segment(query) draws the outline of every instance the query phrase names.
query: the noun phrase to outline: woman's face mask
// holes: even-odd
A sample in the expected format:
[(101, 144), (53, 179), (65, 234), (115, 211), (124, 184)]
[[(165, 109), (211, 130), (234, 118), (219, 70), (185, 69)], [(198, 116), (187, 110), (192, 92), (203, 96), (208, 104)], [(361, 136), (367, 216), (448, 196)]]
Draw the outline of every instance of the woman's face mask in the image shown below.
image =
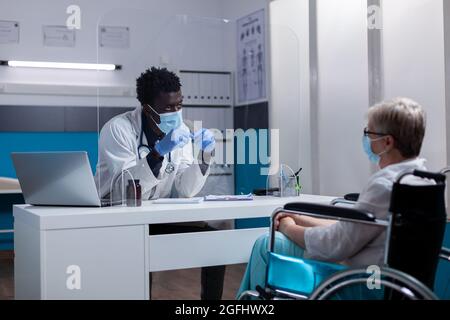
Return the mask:
[(182, 111), (181, 109), (177, 111), (168, 113), (162, 113), (160, 114), (154, 109), (149, 105), (148, 105), (155, 113), (159, 115), (160, 119), (160, 125), (155, 122), (160, 130), (166, 134), (168, 134), (171, 130), (176, 129), (180, 127), (183, 121), (182, 118)]
[(380, 161), (380, 156), (386, 153), (388, 151), (384, 151), (378, 154), (377, 154), (372, 151), (371, 142), (379, 141), (380, 140), (384, 138), (385, 137), (381, 137), (376, 139), (371, 140), (367, 135), (364, 135), (363, 138), (363, 148), (368, 157), (371, 162), (378, 165)]

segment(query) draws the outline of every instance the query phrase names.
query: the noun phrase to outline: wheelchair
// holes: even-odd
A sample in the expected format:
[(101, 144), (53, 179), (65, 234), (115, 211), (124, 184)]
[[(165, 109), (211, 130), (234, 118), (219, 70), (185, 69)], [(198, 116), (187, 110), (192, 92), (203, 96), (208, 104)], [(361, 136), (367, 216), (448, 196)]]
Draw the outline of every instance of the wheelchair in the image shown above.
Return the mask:
[[(355, 204), (356, 196), (352, 193), (352, 200), (341, 198), (336, 200), (330, 205), (325, 205), (306, 203), (290, 203), (274, 211), (271, 220), (265, 287), (243, 292), (238, 299), (287, 300), (433, 300), (437, 299), (433, 291), (436, 270), (440, 258), (450, 260), (450, 250), (442, 247), (447, 219), (445, 204), (446, 173), (450, 172), (450, 167), (438, 173), (434, 173), (415, 170), (401, 174), (393, 185), (391, 196), (388, 220), (377, 219), (373, 214), (350, 207)], [(364, 268), (351, 269), (342, 265), (277, 254), (274, 250), (275, 246), (275, 232), (274, 223), (276, 216), (283, 212), (319, 218), (378, 226), (386, 229), (386, 240), (384, 262), (384, 266), (371, 266)], [(435, 184), (425, 185), (409, 185), (401, 183), (404, 178), (411, 175), (426, 179), (434, 180)]]

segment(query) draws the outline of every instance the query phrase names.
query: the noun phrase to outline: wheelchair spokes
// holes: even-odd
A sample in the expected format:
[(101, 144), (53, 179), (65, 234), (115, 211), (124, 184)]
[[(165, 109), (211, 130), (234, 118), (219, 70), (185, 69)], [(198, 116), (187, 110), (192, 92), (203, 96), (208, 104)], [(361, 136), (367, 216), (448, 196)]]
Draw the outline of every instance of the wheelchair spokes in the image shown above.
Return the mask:
[(433, 300), (437, 298), (432, 291), (415, 279), (399, 271), (386, 268), (382, 268), (378, 284), (379, 288), (369, 288), (367, 282), (371, 275), (367, 273), (365, 269), (343, 271), (332, 276), (319, 286), (310, 296), (310, 300), (385, 300)]

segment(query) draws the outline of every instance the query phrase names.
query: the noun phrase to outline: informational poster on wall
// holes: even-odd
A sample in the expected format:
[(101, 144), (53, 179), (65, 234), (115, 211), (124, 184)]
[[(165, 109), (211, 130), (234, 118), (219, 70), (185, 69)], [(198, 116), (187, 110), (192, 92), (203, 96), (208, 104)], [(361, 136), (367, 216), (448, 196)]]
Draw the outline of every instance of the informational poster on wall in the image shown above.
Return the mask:
[(0, 21), (0, 44), (7, 44), (18, 43), (19, 41), (19, 23), (15, 21)]
[(70, 29), (65, 26), (43, 26), (43, 40), (44, 46), (53, 47), (75, 47), (76, 40), (75, 35), (75, 29)]
[(107, 26), (99, 26), (99, 42), (100, 47), (115, 48), (129, 48), (130, 42), (130, 32), (129, 27)]
[(265, 30), (265, 10), (262, 9), (256, 12), (239, 19), (237, 22), (237, 66), (238, 102), (240, 104), (264, 100), (266, 99), (266, 79)]

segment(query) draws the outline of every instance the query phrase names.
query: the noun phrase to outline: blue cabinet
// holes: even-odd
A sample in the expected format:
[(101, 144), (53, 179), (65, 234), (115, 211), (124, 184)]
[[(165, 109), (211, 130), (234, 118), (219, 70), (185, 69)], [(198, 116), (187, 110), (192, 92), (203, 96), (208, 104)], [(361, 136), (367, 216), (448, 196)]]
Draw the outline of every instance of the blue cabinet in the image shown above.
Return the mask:
[(12, 206), (15, 204), (23, 204), (24, 200), (22, 194), (0, 194), (0, 250), (13, 250), (13, 232), (3, 232), (6, 230), (13, 230), (13, 225)]
[[(0, 132), (0, 176), (4, 177), (17, 178), (10, 155), (14, 152), (51, 151), (87, 151), (93, 172), (95, 172), (98, 154), (98, 132)], [(13, 229), (12, 205), (16, 204), (23, 204), (24, 200), (22, 194), (0, 194), (0, 230), (9, 229)], [(13, 250), (13, 233), (0, 233), (0, 250)]]

